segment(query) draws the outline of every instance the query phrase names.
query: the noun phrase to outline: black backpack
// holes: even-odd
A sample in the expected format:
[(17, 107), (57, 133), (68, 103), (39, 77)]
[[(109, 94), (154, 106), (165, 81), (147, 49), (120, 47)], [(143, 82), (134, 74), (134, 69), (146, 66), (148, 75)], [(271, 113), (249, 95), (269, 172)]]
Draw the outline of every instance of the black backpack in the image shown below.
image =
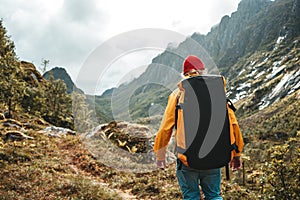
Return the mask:
[[(184, 149), (177, 146), (177, 152), (186, 156), (189, 167), (194, 169), (203, 170), (224, 167), (222, 166), (227, 166), (231, 159), (231, 151), (235, 149), (230, 140), (230, 125), (227, 108), (227, 100), (224, 89), (223, 77), (216, 75), (210, 75), (208, 76), (197, 76), (185, 79), (179, 84), (179, 88), (181, 91), (181, 95), (184, 95), (183, 100), (178, 100), (175, 116), (176, 120), (175, 124), (180, 123), (184, 123), (184, 131), (186, 148)], [(183, 113), (182, 122), (178, 122), (178, 110), (182, 108)], [(228, 105), (234, 105), (229, 103)]]

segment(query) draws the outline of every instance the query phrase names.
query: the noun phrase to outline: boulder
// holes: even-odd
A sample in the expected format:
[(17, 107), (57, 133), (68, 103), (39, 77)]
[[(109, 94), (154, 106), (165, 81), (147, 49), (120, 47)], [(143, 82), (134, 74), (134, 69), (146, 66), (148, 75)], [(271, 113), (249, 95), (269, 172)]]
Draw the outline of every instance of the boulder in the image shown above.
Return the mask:
[[(139, 173), (148, 172), (157, 169), (155, 163), (155, 155), (153, 150), (154, 140), (154, 136), (155, 134), (151, 132), (151, 129), (144, 125), (121, 121), (121, 122), (112, 121), (112, 122), (100, 125), (93, 130), (85, 134), (81, 135), (81, 138), (87, 147), (94, 157), (98, 159), (103, 163), (111, 167), (124, 171), (129, 171)], [(168, 164), (172, 163), (177, 159), (173, 152), (167, 151), (166, 160)]]
[(151, 141), (152, 137), (149, 128), (143, 125), (135, 124), (127, 122), (117, 122), (113, 121), (107, 124), (103, 124), (98, 127), (96, 132), (90, 133), (89, 137), (99, 137), (99, 135), (102, 139), (107, 140), (111, 142), (115, 145), (123, 149), (132, 153), (147, 153), (151, 148), (152, 150)]
[(21, 61), (21, 65), (24, 71), (25, 77), (24, 76), (25, 81), (33, 85), (34, 86), (38, 86), (39, 84), (40, 83), (45, 81), (45, 80), (38, 70), (36, 70), (36, 67), (32, 63), (24, 61)]
[(76, 135), (76, 132), (72, 130), (66, 128), (53, 126), (49, 126), (47, 127), (43, 130), (39, 131), (39, 133), (43, 133), (49, 135), (47, 136), (58, 137), (63, 137), (61, 136), (65, 137), (67, 135)]

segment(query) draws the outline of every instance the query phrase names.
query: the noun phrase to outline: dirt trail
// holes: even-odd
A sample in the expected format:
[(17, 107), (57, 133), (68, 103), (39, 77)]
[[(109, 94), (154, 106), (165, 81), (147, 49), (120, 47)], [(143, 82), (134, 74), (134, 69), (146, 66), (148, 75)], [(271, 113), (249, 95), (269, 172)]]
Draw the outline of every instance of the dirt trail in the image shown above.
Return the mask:
[(60, 150), (64, 152), (62, 155), (66, 155), (65, 156), (64, 160), (66, 164), (70, 168), (72, 172), (81, 177), (87, 180), (90, 180), (94, 185), (98, 185), (103, 189), (112, 193), (116, 193), (124, 200), (138, 200), (138, 198), (130, 193), (130, 189), (125, 191), (115, 188), (111, 188), (111, 186), (107, 183), (99, 176), (93, 175), (89, 172), (87, 172), (79, 167), (77, 166), (76, 162), (74, 162), (75, 157), (74, 156), (79, 153), (78, 152), (84, 151), (86, 150), (80, 148), (80, 145), (74, 145), (73, 148), (66, 147), (62, 142), (60, 146), (59, 144)]
[(115, 192), (124, 200), (138, 200), (137, 197), (129, 193), (131, 191), (123, 191), (119, 189), (113, 189), (109, 188), (109, 185), (105, 183), (100, 183), (101, 186), (109, 191)]

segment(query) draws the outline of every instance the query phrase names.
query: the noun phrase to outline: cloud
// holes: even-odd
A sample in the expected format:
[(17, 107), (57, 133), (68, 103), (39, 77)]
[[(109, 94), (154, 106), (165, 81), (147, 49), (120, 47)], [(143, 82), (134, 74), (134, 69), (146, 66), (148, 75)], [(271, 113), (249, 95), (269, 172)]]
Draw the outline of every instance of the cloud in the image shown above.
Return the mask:
[(16, 49), (17, 55), (21, 55), (20, 59), (29, 61), (34, 63), (38, 69), (43, 59), (50, 60), (50, 67), (61, 66), (68, 68), (74, 80), (74, 78), (84, 60), (92, 50), (96, 48), (101, 42), (101, 38), (98, 33), (102, 32), (105, 27), (106, 16), (103, 15), (101, 10), (96, 5), (94, 0), (89, 2), (78, 0), (69, 0), (61, 1), (57, 0), (50, 4), (48, 0), (46, 5), (39, 1), (33, 1), (27, 2), (21, 1), (17, 1), (18, 6), (17, 10), (13, 2), (4, 0), (7, 10), (1, 9), (1, 13), (4, 13), (4, 23), (8, 31), (16, 45)]
[[(51, 0), (46, 1), (34, 0), (27, 1), (19, 0), (1, 0), (0, 14), (11, 38), (15, 43), (16, 47), (16, 52), (21, 60), (26, 60), (35, 64), (38, 69), (41, 64), (43, 58), (51, 61), (48, 67), (62, 66), (66, 68), (74, 81), (82, 66), (91, 53), (104, 42), (116, 36), (128, 31), (145, 28), (156, 28), (174, 31), (187, 36), (197, 32), (205, 34), (209, 31), (212, 26), (218, 23), (225, 14), (229, 14), (236, 10), (239, 0), (222, 1), (216, 0), (205, 1), (203, 0), (188, 0), (184, 1), (164, 0), (143, 1), (137, 0), (122, 1), (118, 0), (91, 0), (87, 1), (79, 0)], [(136, 58), (124, 59), (122, 66), (126, 66), (126, 62), (130, 62), (137, 65), (145, 64), (146, 58), (144, 62), (140, 61), (143, 56), (136, 55)], [(106, 87), (113, 86), (114, 82), (119, 81), (106, 76), (101, 84)], [(127, 43), (144, 43), (146, 47), (148, 42), (141, 39), (130, 38)], [(127, 72), (123, 70), (117, 70), (115, 73), (120, 77), (124, 76)]]
[(95, 0), (84, 1), (80, 0), (65, 0), (63, 6), (61, 10), (61, 16), (63, 16), (66, 21), (72, 21), (77, 23), (86, 24), (90, 24), (88, 23), (95, 20), (95, 19), (99, 22), (103, 22), (105, 21), (101, 19), (104, 17), (101, 12), (98, 8)]

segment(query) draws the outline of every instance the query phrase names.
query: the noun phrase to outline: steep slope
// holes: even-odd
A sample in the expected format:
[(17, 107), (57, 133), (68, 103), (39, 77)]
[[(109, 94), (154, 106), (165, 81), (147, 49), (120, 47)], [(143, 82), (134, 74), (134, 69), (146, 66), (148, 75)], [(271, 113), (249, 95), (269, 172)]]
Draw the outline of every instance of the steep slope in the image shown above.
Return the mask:
[(265, 108), (275, 102), (299, 91), (300, 85), (299, 83), (300, 79), (299, 59), (300, 53), (300, 46), (299, 41), (300, 37), (296, 38), (293, 42), (288, 41), (283, 37), (279, 37), (276, 42), (272, 44), (273, 48), (270, 51), (258, 52), (248, 55), (247, 59), (240, 59), (235, 68), (229, 71), (228, 76), (230, 86), (228, 94), (230, 98), (234, 99), (235, 101), (243, 99), (243, 103), (241, 103), (242, 108), (241, 109), (245, 111), (254, 111), (258, 109), (260, 110)]
[[(232, 65), (224, 65), (222, 72), (226, 75), (228, 82), (228, 96), (235, 100), (238, 108), (239, 121), (245, 137), (246, 146), (243, 153), (243, 170), (232, 174), (232, 181), (222, 180), (222, 196), (226, 199), (299, 199), (300, 143), (299, 119), (300, 115), (299, 106), (299, 26), (294, 25), (299, 23), (299, 1), (278, 1), (268, 3), (267, 10), (272, 5), (276, 12), (282, 13), (286, 11), (274, 8), (290, 9), (289, 18), (284, 18), (285, 26), (275, 30), (289, 30), (283, 34), (277, 34), (269, 43), (261, 45), (253, 51), (246, 50), (243, 55)], [(174, 163), (170, 165), (164, 170), (159, 170), (147, 173), (134, 173), (121, 172), (113, 168), (108, 167), (95, 158), (83, 143), (79, 135), (65, 135), (58, 137), (45, 133), (44, 128), (50, 124), (42, 120), (38, 109), (43, 107), (45, 114), (51, 113), (50, 100), (58, 100), (57, 96), (47, 96), (39, 95), (45, 93), (56, 94), (55, 90), (49, 90), (54, 84), (47, 82), (35, 69), (31, 63), (21, 62), (21, 68), (15, 68), (16, 71), (24, 71), (20, 79), (14, 78), (14, 83), (20, 82), (25, 85), (23, 89), (29, 99), (18, 106), (13, 119), (6, 119), (4, 114), (5, 107), (1, 101), (0, 108), (0, 189), (1, 199), (134, 199), (182, 199), (179, 187), (176, 180), (176, 167)], [(175, 86), (175, 82), (181, 78), (174, 71), (180, 71), (182, 58), (167, 51), (154, 58), (153, 62), (142, 76), (131, 82), (105, 92), (102, 97), (96, 97), (98, 109), (103, 111), (104, 119), (109, 121), (113, 114), (107, 115), (111, 110), (112, 105), (128, 105), (129, 111), (134, 120), (153, 113), (161, 114), (165, 105), (167, 96)], [(191, 41), (190, 37), (176, 48), (170, 50), (186, 55), (194, 51), (184, 51)], [(98, 129), (100, 134), (95, 136), (101, 138), (115, 139), (116, 132), (106, 132), (109, 128), (104, 130)], [(13, 137), (8, 138), (7, 133), (18, 133), (23, 132), (29, 140), (13, 141)], [(146, 118), (139, 121), (157, 126), (160, 120), (156, 118)], [(124, 117), (126, 111), (116, 107), (113, 115)], [(173, 72), (159, 68), (160, 63), (174, 68)], [(114, 160), (112, 154), (105, 154), (105, 157), (122, 165), (119, 159)], [(32, 111), (32, 115), (19, 109), (26, 104), (27, 112)], [(260, 14), (256, 21), (264, 17), (264, 12), (256, 11)], [(118, 95), (118, 90), (126, 94), (125, 99)], [(71, 114), (62, 110), (63, 116)], [(222, 56), (214, 56), (216, 60), (223, 58)], [(227, 50), (235, 45), (228, 44)], [(54, 118), (61, 122), (60, 116)], [(61, 97), (66, 100), (66, 95)], [(117, 145), (123, 145), (123, 141)]]
[[(242, 0), (238, 7), (238, 12), (232, 13), (231, 17), (227, 16), (223, 17), (219, 25), (211, 29), (211, 32), (206, 35), (206, 36), (195, 34), (192, 37), (204, 46), (214, 58), (220, 68), (228, 68), (234, 65), (239, 59), (247, 54), (260, 50), (267, 49), (270, 43), (273, 43), (279, 37), (285, 37), (289, 40), (299, 36), (299, 0), (278, 0), (274, 2), (262, 0)], [(223, 69), (223, 73), (227, 71)]]
[[(258, 44), (261, 40), (265, 40), (258, 34), (263, 34), (264, 30), (252, 27), (251, 23), (256, 21), (254, 19), (256, 18), (270, 6), (272, 2), (264, 0), (244, 0), (240, 2), (237, 11), (231, 14), (231, 16), (225, 15), (221, 20), (219, 25), (212, 28), (210, 32), (206, 35), (200, 35), (196, 33), (192, 35), (193, 40), (194, 39), (204, 46), (214, 58), (220, 68), (232, 65), (238, 57), (242, 57), (246, 49), (246, 44), (248, 44), (250, 40), (257, 41), (254, 43)], [(229, 60), (224, 60), (226, 58)]]
[[(299, 66), (299, 46), (298, 42), (300, 33), (299, 29), (300, 25), (299, 14), (299, 0), (279, 0), (275, 1), (265, 0), (242, 0), (239, 5), (237, 11), (230, 16), (224, 16), (218, 25), (212, 28), (210, 32), (206, 35), (202, 35), (195, 33), (180, 44), (176, 48), (168, 47), (166, 51), (155, 57), (144, 73), (138, 78), (127, 84), (115, 89), (111, 97), (112, 103), (109, 103), (107, 97), (96, 97), (96, 102), (101, 102), (101, 99), (106, 98), (106, 103), (101, 105), (102, 110), (104, 110), (116, 119), (135, 119), (148, 116), (154, 106), (164, 108), (169, 93), (176, 87), (176, 83), (181, 79), (180, 74), (182, 63), (185, 56), (191, 54), (195, 54), (204, 57), (204, 61), (211, 73), (219, 73), (211, 68), (212, 64), (202, 53), (198, 51), (196, 43), (204, 48), (213, 59), (220, 71), (228, 80), (228, 92), (229, 97), (236, 100), (241, 100), (243, 97), (246, 105), (240, 112), (240, 116), (250, 111), (254, 112), (265, 107), (282, 98), (299, 90), (299, 71), (297, 66)], [(126, 110), (123, 106), (127, 106)]]

